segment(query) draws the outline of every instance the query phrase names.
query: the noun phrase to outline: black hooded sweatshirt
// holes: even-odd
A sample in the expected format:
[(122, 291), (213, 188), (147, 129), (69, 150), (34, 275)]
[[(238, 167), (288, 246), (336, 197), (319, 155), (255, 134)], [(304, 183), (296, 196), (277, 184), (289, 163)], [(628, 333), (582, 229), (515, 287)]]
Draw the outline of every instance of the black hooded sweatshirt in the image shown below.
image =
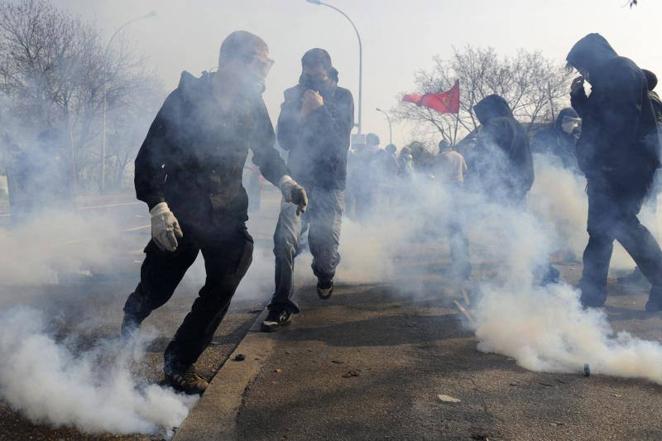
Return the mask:
[(304, 84), (300, 84), (285, 91), (277, 128), (278, 144), (289, 152), (288, 165), (294, 179), (307, 189), (316, 188), (326, 190), (344, 190), (346, 185), (347, 159), (350, 142), (350, 134), (353, 127), (354, 110), (353, 97), (349, 90), (339, 87), (335, 83), (321, 92), (325, 105), (316, 109), (303, 120), (298, 119), (303, 95), (308, 88)]
[(496, 95), (491, 95), (486, 97), (474, 106), (474, 111), (481, 125), (476, 149), (471, 156), (472, 162), (469, 166), (470, 174), (474, 174), (472, 181), (478, 181), (482, 190), (491, 196), (518, 203), (524, 200), (534, 181), (534, 173), (531, 153), (526, 132), (519, 122), (515, 119), (509, 106), (503, 97)]
[(577, 140), (575, 135), (566, 133), (561, 126), (565, 117), (574, 118), (579, 118), (578, 114), (571, 108), (564, 108), (559, 113), (554, 123), (538, 131), (533, 138), (531, 142), (531, 149), (533, 153), (551, 154), (557, 156), (560, 160), (563, 167), (574, 172), (579, 172), (576, 156), (576, 146)]
[(267, 180), (276, 185), (287, 172), (285, 164), (275, 148), (275, 137), (272, 124), (260, 92), (231, 91), (230, 106), (222, 106), (216, 98), (214, 76), (220, 73), (205, 74), (199, 79), (184, 71), (177, 89), (168, 96), (152, 124), (135, 160), (135, 186), (138, 199), (146, 202), (150, 208), (165, 200), (181, 224), (205, 229), (231, 229), (247, 220), (248, 199), (242, 184), (242, 174), (249, 149), (253, 150), (253, 160)]
[(577, 154), (579, 166), (589, 181), (606, 183), (614, 193), (643, 196), (651, 184), (655, 171), (659, 166), (659, 143), (654, 112), (648, 94), (647, 82), (643, 73), (634, 62), (627, 58), (619, 56), (600, 34), (589, 34), (574, 45), (567, 57), (568, 63), (574, 67), (588, 72), (592, 92), (588, 98), (582, 88), (571, 94), (571, 104), (582, 119), (582, 134), (577, 145)]

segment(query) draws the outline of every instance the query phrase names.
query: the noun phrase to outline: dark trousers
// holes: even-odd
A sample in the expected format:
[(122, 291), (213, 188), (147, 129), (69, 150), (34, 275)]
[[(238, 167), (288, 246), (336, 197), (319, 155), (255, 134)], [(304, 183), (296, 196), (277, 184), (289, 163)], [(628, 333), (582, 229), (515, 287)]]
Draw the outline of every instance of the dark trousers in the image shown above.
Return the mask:
[(335, 275), (336, 268), (340, 261), (340, 256), (338, 252), (344, 206), (344, 192), (340, 190), (325, 190), (311, 189), (309, 193), (310, 201), (308, 208), (302, 216), (296, 216), (296, 206), (289, 203), (282, 202), (280, 215), (274, 235), (275, 273), (275, 291), (268, 309), (287, 310), (294, 313), (299, 313), (299, 308), (293, 300), (293, 284), (294, 264), (302, 234), (308, 230), (308, 244), (313, 257), (312, 268), (315, 275), (319, 280), (325, 282), (332, 281)]
[(203, 255), (206, 272), (206, 281), (192, 307), (167, 348), (164, 355), (166, 372), (183, 371), (194, 363), (211, 341), (215, 332), (228, 310), (231, 299), (252, 261), (253, 241), (243, 224), (234, 231), (202, 236), (182, 225), (184, 236), (175, 252), (161, 251), (152, 240), (145, 249), (146, 256), (141, 268), (141, 279), (135, 291), (129, 296), (124, 307), (125, 319), (133, 320), (137, 324), (141, 323), (152, 311), (166, 303), (171, 297), (187, 270), (194, 262), (199, 252)]
[(615, 193), (608, 185), (589, 181), (587, 188), (589, 206), (587, 228), (589, 235), (589, 240), (583, 255), (583, 272), (580, 284), (582, 295), (582, 301), (585, 305), (596, 306), (603, 304), (607, 296), (606, 289), (609, 266), (612, 253), (614, 240), (618, 240), (630, 255), (653, 286), (653, 292), (659, 292), (662, 287), (662, 252), (657, 242), (650, 232), (639, 221), (637, 217), (644, 197), (643, 192), (639, 195)]

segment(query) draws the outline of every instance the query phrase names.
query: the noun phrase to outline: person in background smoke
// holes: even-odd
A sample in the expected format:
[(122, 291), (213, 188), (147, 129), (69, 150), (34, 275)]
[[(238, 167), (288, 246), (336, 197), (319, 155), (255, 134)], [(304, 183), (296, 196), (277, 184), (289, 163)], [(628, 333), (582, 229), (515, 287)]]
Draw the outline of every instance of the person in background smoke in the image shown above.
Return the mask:
[(414, 171), (423, 176), (433, 179), (436, 165), (436, 156), (429, 150), (426, 147), (422, 142), (414, 141), (409, 146), (412, 157)]
[(648, 90), (648, 95), (652, 105), (654, 111), (656, 122), (658, 126), (662, 125), (662, 101), (659, 96), (654, 90), (658, 84), (658, 80), (656, 74), (649, 70), (643, 69), (642, 71), (646, 78)]
[(195, 373), (194, 364), (209, 343), (228, 309), (232, 296), (252, 261), (253, 240), (246, 229), (248, 199), (242, 184), (242, 172), (249, 150), (253, 151), (253, 160), (267, 180), (280, 187), (285, 200), (298, 210), (304, 210), (308, 200), (305, 191), (290, 177), (285, 164), (276, 150), (274, 131), (262, 97), (265, 79), (272, 64), (267, 45), (260, 37), (244, 31), (230, 33), (221, 45), (218, 72), (196, 78), (184, 71), (177, 89), (168, 96), (150, 128), (135, 161), (135, 185), (137, 197), (149, 205), (153, 238), (146, 247), (140, 282), (124, 305), (123, 336), (130, 336), (152, 311), (166, 303), (199, 253), (203, 255), (207, 277), (197, 299), (165, 351), (164, 371), (167, 382), (177, 389), (189, 393), (201, 393), (207, 388), (207, 381)]
[(472, 268), (469, 259), (469, 243), (462, 226), (462, 194), (464, 183), (464, 177), (467, 170), (467, 165), (462, 155), (458, 152), (447, 141), (443, 140), (439, 142), (439, 153), (437, 157), (438, 165), (437, 175), (442, 185), (446, 187), (449, 195), (447, 228), (449, 235), (449, 240), (452, 276), (460, 280), (466, 280), (470, 277)]
[(531, 149), (533, 153), (550, 154), (559, 158), (563, 167), (578, 174), (579, 172), (576, 156), (576, 144), (581, 132), (581, 120), (573, 108), (564, 108), (559, 113), (554, 123), (536, 133), (531, 142)]
[(397, 150), (395, 145), (389, 144), (383, 149), (377, 150), (371, 171), (376, 203), (383, 208), (391, 207), (395, 201), (394, 196), (397, 186), (395, 179), (398, 173), (398, 162), (396, 154)]
[(349, 178), (354, 198), (354, 216), (360, 221), (364, 221), (372, 212), (375, 200), (375, 175), (374, 170), (376, 158), (379, 151), (380, 139), (375, 133), (370, 133), (365, 136), (366, 144), (357, 146), (351, 153), (350, 158), (350, 176)]
[(406, 180), (410, 180), (414, 172), (413, 157), (411, 151), (409, 147), (403, 147), (400, 151), (398, 158), (399, 167), (399, 171), (398, 173), (400, 177)]
[[(515, 119), (509, 106), (503, 97), (496, 95), (489, 95), (474, 106), (474, 113), (481, 124), (472, 156), (474, 160), (469, 166), (471, 178), (469, 182), (473, 190), (478, 190), (494, 202), (523, 208), (528, 193), (534, 183), (534, 173), (532, 157), (527, 134), (521, 124)], [(534, 280), (541, 285), (558, 282), (561, 273), (549, 263), (534, 270)]]
[(300, 182), (311, 196), (311, 205), (303, 217), (297, 216), (296, 207), (283, 202), (274, 236), (275, 272), (275, 289), (269, 308), (269, 313), (262, 325), (263, 331), (271, 331), (289, 323), (292, 314), (300, 311), (293, 299), (293, 284), (294, 262), (301, 233), (308, 227), (308, 244), (313, 257), (312, 268), (318, 280), (317, 287), (318, 297), (328, 299), (332, 294), (335, 271), (340, 259), (338, 251), (343, 210), (347, 168), (347, 158), (354, 115), (353, 99), (349, 90), (337, 86), (338, 72), (333, 68), (330, 55), (323, 49), (315, 48), (306, 52), (302, 58), (302, 72), (297, 85), (285, 91), (277, 132), (280, 146), (289, 152), (288, 164), (294, 178)]
[[(662, 309), (662, 251), (653, 236), (639, 221), (637, 216), (659, 165), (659, 142), (654, 111), (649, 98), (646, 77), (634, 62), (617, 54), (604, 37), (594, 33), (586, 36), (576, 43), (567, 55), (567, 63), (582, 74), (571, 83), (571, 104), (583, 120), (583, 130), (577, 146), (578, 164), (586, 176), (589, 207), (587, 226), (589, 240), (583, 255), (584, 268), (580, 284), (582, 304), (586, 307), (601, 307), (606, 300), (607, 276), (615, 238), (619, 241), (637, 264), (652, 286), (646, 310), (655, 311)], [(592, 90), (588, 97), (584, 90), (584, 81), (589, 81)]]
[(373, 133), (368, 133), (366, 136), (366, 149), (369, 155), (374, 156), (380, 149), (380, 139), (377, 134)]
[[(654, 90), (658, 84), (657, 76), (650, 70), (642, 69), (647, 81), (648, 91), (648, 95), (652, 105), (655, 116), (657, 126), (659, 131), (662, 124), (662, 102), (659, 96)], [(645, 201), (645, 205), (651, 208), (654, 213), (657, 213), (657, 200), (662, 188), (662, 179), (659, 168), (655, 174), (652, 186), (649, 194)], [(631, 273), (617, 279), (619, 283), (632, 284), (645, 283), (646, 279), (638, 266)]]
[(437, 158), (439, 170), (439, 174), (443, 182), (454, 186), (461, 187), (464, 183), (464, 176), (467, 171), (467, 165), (463, 156), (453, 148), (453, 146), (446, 141), (443, 140), (438, 143), (439, 152)]
[(480, 191), (501, 202), (517, 204), (523, 203), (528, 192), (531, 188), (534, 180), (534, 173), (531, 153), (526, 132), (519, 122), (515, 119), (507, 102), (503, 97), (496, 95), (488, 95), (474, 106), (474, 111), (481, 126), (479, 130), (477, 141), (472, 153), (473, 163), (469, 163), (470, 173), (468, 177), (473, 188)]

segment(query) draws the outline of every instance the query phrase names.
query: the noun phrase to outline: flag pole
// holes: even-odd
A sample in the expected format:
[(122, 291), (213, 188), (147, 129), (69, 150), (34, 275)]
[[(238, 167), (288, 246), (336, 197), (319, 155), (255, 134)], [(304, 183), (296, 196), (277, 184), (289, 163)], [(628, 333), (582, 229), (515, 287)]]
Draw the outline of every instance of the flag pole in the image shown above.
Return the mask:
[[(454, 128), (453, 139), (451, 144), (454, 145), (456, 144), (458, 128), (459, 128), (460, 118), (461, 105), (458, 105), (458, 110), (456, 114), (455, 126)], [(458, 87), (458, 95), (459, 93), (459, 80), (455, 80)], [(458, 98), (458, 102), (461, 103), (461, 102)]]

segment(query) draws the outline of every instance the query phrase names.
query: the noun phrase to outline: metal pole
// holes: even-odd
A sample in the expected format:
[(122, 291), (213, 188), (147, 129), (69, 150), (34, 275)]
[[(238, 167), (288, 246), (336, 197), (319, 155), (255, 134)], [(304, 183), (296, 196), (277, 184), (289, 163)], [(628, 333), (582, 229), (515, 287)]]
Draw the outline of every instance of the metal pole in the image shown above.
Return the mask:
[(392, 144), (392, 125), (391, 121), (390, 116), (387, 112), (379, 108), (376, 108), (376, 110), (382, 113), (386, 116), (389, 128), (389, 144)]
[(101, 193), (105, 193), (106, 161), (106, 151), (107, 135), (106, 137), (107, 129), (107, 87), (104, 80), (103, 91), (102, 118), (102, 141), (101, 164), (101, 184), (100, 189)]
[[(101, 184), (100, 189), (103, 194), (105, 191), (106, 169), (107, 132), (107, 95), (108, 89), (107, 84), (108, 78), (106, 73), (104, 71), (103, 93), (102, 116), (102, 141), (101, 164)], [(156, 11), (151, 11), (150, 13), (130, 20), (118, 27), (109, 39), (103, 52), (105, 61), (107, 58), (110, 46), (115, 37), (127, 26), (138, 21), (156, 16)]]
[(330, 8), (340, 13), (349, 21), (353, 28), (356, 34), (358, 40), (359, 50), (359, 75), (358, 98), (358, 120), (355, 124), (358, 130), (358, 134), (362, 133), (362, 62), (362, 43), (360, 35), (358, 30), (356, 26), (349, 16), (344, 12), (338, 8), (332, 5), (323, 2), (319, 0), (307, 0), (308, 2), (313, 4), (325, 6)]

